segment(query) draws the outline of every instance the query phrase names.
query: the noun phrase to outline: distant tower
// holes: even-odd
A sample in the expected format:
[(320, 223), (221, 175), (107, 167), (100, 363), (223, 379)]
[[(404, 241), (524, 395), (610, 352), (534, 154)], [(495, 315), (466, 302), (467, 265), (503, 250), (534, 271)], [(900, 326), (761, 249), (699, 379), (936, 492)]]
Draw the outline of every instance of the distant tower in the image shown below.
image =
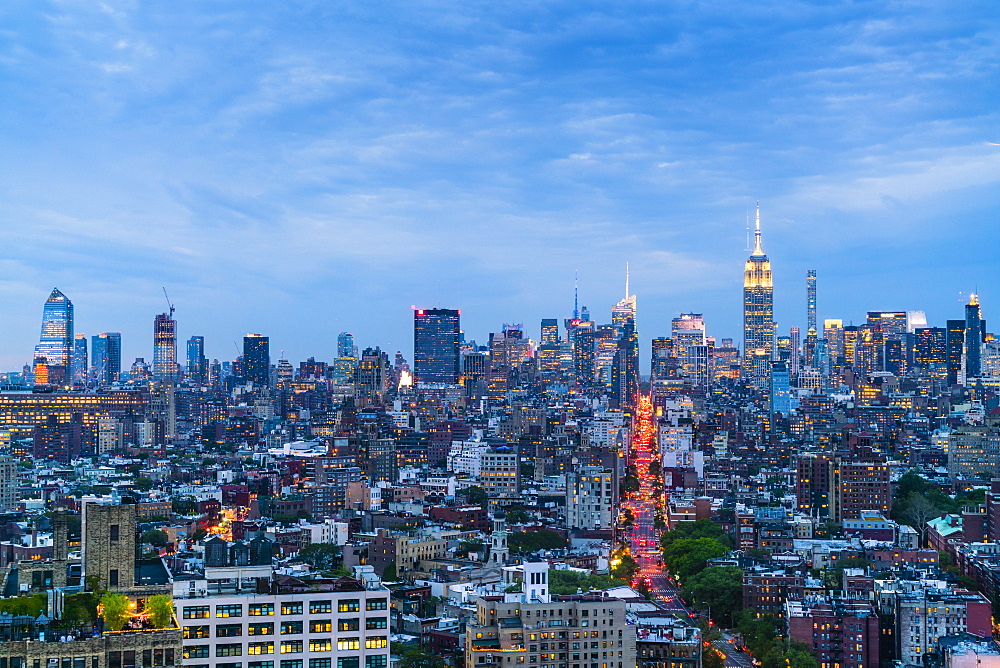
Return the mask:
[(118, 380), (121, 372), (121, 332), (105, 332), (91, 337), (91, 380), (97, 387), (105, 387)]
[(48, 382), (54, 384), (72, 383), (72, 356), (74, 348), (74, 314), (72, 302), (57, 288), (53, 288), (43, 308), (43, 314), (39, 344), (35, 348), (34, 359), (45, 358), (48, 369)]
[(339, 358), (358, 358), (358, 350), (357, 346), (354, 342), (353, 334), (346, 332), (341, 332), (338, 336), (337, 342)]
[(627, 321), (631, 320), (634, 328), (636, 317), (636, 296), (630, 293), (629, 270), (628, 264), (626, 264), (625, 294), (623, 299), (616, 304), (612, 309), (612, 323), (619, 338), (623, 336), (625, 332), (625, 325)]
[(818, 335), (816, 309), (816, 270), (807, 270), (806, 284), (807, 292), (807, 325), (806, 338), (803, 353), (804, 362), (806, 366), (813, 367), (817, 366), (815, 360), (815, 352)]
[(88, 361), (88, 347), (86, 334), (75, 333), (72, 367), (73, 371), (73, 385), (85, 385), (87, 381)]
[[(759, 203), (756, 212), (755, 239), (753, 251), (745, 263), (744, 286), (744, 343), (742, 373), (744, 378), (750, 379), (758, 389), (766, 389), (769, 364), (761, 364), (765, 361), (769, 362), (774, 346), (773, 297), (773, 283), (770, 262), (762, 248), (759, 208)], [(765, 373), (759, 372), (767, 366)], [(754, 373), (755, 368), (759, 371)]]
[(176, 322), (173, 317), (174, 308), (171, 306), (169, 313), (163, 313), (156, 316), (154, 320), (154, 343), (152, 375), (155, 381), (175, 381), (177, 372), (176, 351)]
[(187, 373), (190, 378), (203, 385), (207, 383), (208, 367), (208, 362), (204, 350), (204, 336), (191, 336), (187, 341), (186, 349), (187, 355)]
[(450, 309), (415, 309), (414, 314), (414, 365), (413, 369), (415, 381), (419, 383), (430, 383), (457, 384), (459, 376), (460, 330), (460, 311)]
[(500, 566), (505, 566), (509, 555), (509, 549), (507, 541), (508, 534), (506, 527), (505, 512), (500, 509), (494, 517), (492, 524), (492, 529), (490, 537), (491, 542), (489, 560), (491, 565)]
[(972, 293), (965, 308), (965, 374), (967, 379), (976, 378), (982, 376), (982, 348), (985, 337), (985, 323), (982, 318), (978, 295)]
[(269, 337), (259, 334), (248, 334), (244, 337), (243, 352), (243, 376), (259, 388), (269, 387), (270, 381)]

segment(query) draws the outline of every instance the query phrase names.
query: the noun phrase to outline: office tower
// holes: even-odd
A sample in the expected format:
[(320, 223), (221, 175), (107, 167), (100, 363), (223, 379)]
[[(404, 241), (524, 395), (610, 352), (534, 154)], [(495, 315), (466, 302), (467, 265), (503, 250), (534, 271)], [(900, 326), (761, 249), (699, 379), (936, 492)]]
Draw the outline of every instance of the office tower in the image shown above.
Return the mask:
[(832, 364), (837, 365), (844, 365), (844, 336), (842, 319), (825, 319), (824, 324), (823, 337), (827, 342), (828, 353)]
[(773, 283), (770, 262), (762, 248), (759, 208), (759, 204), (756, 211), (755, 240), (753, 252), (745, 263), (744, 284), (744, 330), (743, 377), (749, 380), (759, 389), (763, 389), (767, 386), (764, 378), (758, 374), (762, 366), (757, 365), (758, 375), (754, 374), (755, 362), (763, 355), (769, 359), (774, 345), (773, 298)]
[(388, 371), (390, 367), (387, 354), (377, 348), (367, 348), (362, 352), (360, 361), (355, 371), (355, 398), (358, 404), (362, 407), (372, 404), (380, 404), (388, 388)]
[(554, 319), (541, 319), (541, 328), (540, 345), (558, 345), (559, 341), (559, 335), (558, 320), (553, 318)]
[(117, 332), (106, 332), (93, 336), (91, 340), (91, 380), (96, 386), (101, 387), (107, 386), (118, 380), (121, 372), (121, 334)]
[(963, 366), (965, 346), (965, 320), (948, 320), (946, 324), (946, 344), (947, 382), (949, 386), (964, 382)]
[(74, 343), (72, 367), (73, 371), (73, 385), (85, 385), (87, 381), (88, 361), (88, 348), (86, 334), (75, 334)]
[(916, 330), (922, 328), (926, 328), (928, 325), (925, 312), (921, 310), (916, 310), (914, 311), (907, 311), (907, 329), (908, 333), (915, 333)]
[(451, 309), (416, 309), (414, 313), (414, 379), (418, 383), (458, 384), (459, 364), (460, 311)]
[(186, 349), (187, 355), (187, 374), (191, 379), (200, 384), (206, 384), (208, 373), (208, 361), (205, 355), (204, 348), (204, 336), (191, 336), (187, 341)]
[(72, 355), (74, 347), (74, 323), (73, 304), (58, 288), (54, 288), (44, 305), (39, 345), (35, 347), (35, 359), (45, 359), (48, 372), (47, 382), (53, 384), (63, 384), (72, 381)]
[(867, 316), (867, 325), (871, 327), (879, 326), (884, 333), (888, 336), (893, 335), (901, 335), (907, 333), (908, 329), (908, 317), (907, 312), (868, 311)]
[(580, 319), (585, 322), (591, 320), (588, 307), (584, 305), (585, 306), (581, 306), (580, 313)]
[(630, 294), (629, 271), (628, 263), (626, 266), (626, 270), (625, 293), (624, 298), (615, 305), (612, 309), (612, 324), (616, 330), (617, 338), (623, 336), (626, 322), (631, 319), (633, 324), (634, 330), (636, 317), (636, 296)]
[(677, 366), (673, 346), (673, 339), (665, 337), (660, 337), (652, 339), (651, 350), (651, 380), (653, 381), (676, 377)]
[(269, 338), (261, 334), (248, 334), (244, 337), (243, 346), (243, 377), (258, 387), (268, 387), (270, 383), (270, 371)]
[(354, 342), (353, 334), (346, 332), (341, 332), (338, 336), (337, 342), (339, 358), (358, 358), (358, 350), (357, 346)]
[(466, 396), (473, 397), (486, 397), (487, 380), (489, 369), (489, 357), (481, 352), (469, 352), (461, 356), (462, 371), (460, 381), (466, 392)]
[(797, 327), (792, 327), (790, 331), (789, 342), (790, 352), (789, 361), (789, 373), (793, 376), (797, 376), (799, 372), (799, 367), (801, 356), (801, 346), (800, 329)]
[(965, 358), (966, 378), (977, 378), (982, 376), (982, 348), (985, 337), (985, 323), (982, 319), (978, 296), (972, 293), (965, 308)]
[(915, 347), (914, 362), (916, 366), (925, 369), (947, 365), (947, 330), (943, 328), (917, 328), (915, 332)]
[(679, 317), (672, 319), (672, 331), (673, 351), (678, 361), (678, 365), (682, 375), (689, 378), (695, 375), (695, 363), (692, 348), (706, 345), (706, 335), (703, 315), (699, 313), (682, 313)]
[(769, 393), (772, 423), (772, 429), (774, 428), (773, 419), (779, 413), (787, 419), (793, 409), (789, 368), (787, 363), (783, 361), (773, 361), (771, 365), (770, 380), (770, 389)]
[(596, 363), (596, 334), (594, 323), (589, 321), (579, 321), (572, 331), (574, 373), (577, 383), (585, 388), (592, 387), (595, 381)]
[(154, 379), (158, 381), (175, 381), (177, 372), (176, 353), (176, 322), (173, 318), (173, 307), (171, 306), (169, 313), (163, 313), (156, 316), (154, 322), (154, 344), (152, 374)]
[(617, 403), (617, 407), (622, 408), (634, 405), (638, 397), (639, 389), (639, 381), (638, 339), (633, 319), (628, 318), (623, 325), (623, 333), (617, 342), (617, 347), (612, 366), (612, 389), (611, 394)]

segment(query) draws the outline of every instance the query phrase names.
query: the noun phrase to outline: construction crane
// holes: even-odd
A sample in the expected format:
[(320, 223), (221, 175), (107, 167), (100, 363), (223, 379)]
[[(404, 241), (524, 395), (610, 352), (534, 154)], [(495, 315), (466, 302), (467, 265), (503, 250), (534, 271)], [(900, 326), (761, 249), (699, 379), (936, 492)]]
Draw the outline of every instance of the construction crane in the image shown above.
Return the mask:
[(165, 287), (162, 287), (167, 302), (169, 307), (169, 315), (172, 320), (175, 309), (174, 306), (170, 300)]

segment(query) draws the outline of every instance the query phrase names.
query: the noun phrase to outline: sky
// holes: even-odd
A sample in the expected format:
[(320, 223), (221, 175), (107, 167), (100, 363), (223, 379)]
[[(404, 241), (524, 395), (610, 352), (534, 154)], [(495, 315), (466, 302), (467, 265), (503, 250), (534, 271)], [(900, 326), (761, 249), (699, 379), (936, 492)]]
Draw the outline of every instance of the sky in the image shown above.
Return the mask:
[(0, 4), (0, 369), (16, 369), (31, 359), (45, 298), (56, 285), (75, 303), (76, 332), (121, 331), (125, 367), (137, 356), (151, 358), (153, 317), (166, 309), (163, 287), (176, 307), (179, 340), (203, 334), (209, 358), (233, 359), (247, 331), (270, 335), (272, 357), (331, 359), (339, 331), (352, 331), (359, 345), (412, 353), (412, 307), (460, 308), (466, 337), (482, 343), (505, 322), (520, 322), (537, 339), (540, 318), (570, 316), (577, 270), (581, 301), (601, 323), (624, 293), (625, 263), (629, 262), (643, 353), (680, 312), (704, 312), (710, 336), (741, 339), (742, 276), (749, 213), (759, 201), (765, 249), (773, 263), (778, 331), (805, 324), (805, 270), (818, 270), (819, 317), (861, 323), (868, 310), (925, 310), (932, 325), (960, 316), (968, 292), (979, 291), (986, 320), (1000, 322), (998, 274), (1000, 184), (1000, 14), (994, 0), (961, 2), (743, 1), (402, 2), (11, 0)]

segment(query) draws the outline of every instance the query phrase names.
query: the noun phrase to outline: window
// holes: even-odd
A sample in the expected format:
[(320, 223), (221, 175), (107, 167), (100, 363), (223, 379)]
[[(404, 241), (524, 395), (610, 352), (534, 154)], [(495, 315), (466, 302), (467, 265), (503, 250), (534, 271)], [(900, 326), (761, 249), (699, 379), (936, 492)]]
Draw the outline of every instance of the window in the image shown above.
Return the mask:
[(367, 668), (385, 668), (388, 664), (388, 656), (383, 654), (381, 655), (375, 655), (366, 657), (365, 666)]
[(282, 660), (280, 663), (280, 668), (303, 668), (303, 662), (300, 658), (299, 660)]
[(223, 643), (221, 644), (216, 644), (216, 656), (221, 657), (242, 656), (243, 647), (241, 643)]
[(370, 630), (375, 629), (387, 629), (387, 618), (383, 617), (379, 617), (377, 618), (370, 618), (366, 619), (366, 629)]
[(332, 632), (332, 621), (328, 619), (320, 619), (318, 620), (310, 620), (309, 627), (310, 632), (315, 633), (325, 633)]
[(183, 626), (183, 639), (195, 639), (208, 638), (210, 634), (208, 625), (198, 625), (196, 626)]
[(248, 608), (248, 614), (251, 616), (268, 616), (274, 614), (274, 607), (273, 603), (261, 603), (259, 604), (250, 604)]
[(274, 668), (274, 661), (252, 661), (248, 663), (248, 668)]
[(365, 644), (366, 649), (372, 649), (387, 648), (387, 638), (384, 636), (376, 636), (367, 638)]
[(239, 662), (220, 662), (216, 664), (216, 668), (241, 668), (243, 663)]
[(114, 524), (109, 526), (110, 540), (116, 542), (120, 540), (120, 525)]
[(274, 654), (274, 646), (273, 642), (265, 642), (260, 641), (256, 642), (250, 642), (248, 645), (248, 654), (251, 655)]
[(332, 643), (331, 639), (328, 638), (324, 639), (309, 639), (309, 651), (332, 651)]
[(210, 606), (188, 606), (183, 608), (182, 615), (184, 619), (206, 619), (210, 617)]
[(387, 604), (388, 600), (387, 598), (379, 598), (377, 599), (368, 599), (366, 603), (366, 609), (370, 611), (373, 610), (387, 610), (388, 608)]
[(297, 653), (302, 652), (303, 644), (303, 640), (290, 640), (286, 641), (281, 641), (280, 648), (280, 653)]
[(303, 602), (281, 602), (281, 615), (295, 615), (303, 613)]
[(119, 569), (109, 569), (109, 582), (110, 586), (118, 586), (119, 582)]
[(338, 631), (357, 631), (360, 627), (358, 618), (344, 618), (338, 620)]
[(248, 625), (248, 635), (252, 636), (259, 635), (270, 635), (274, 633), (274, 625), (272, 621), (267, 623), (252, 623)]
[(182, 653), (183, 659), (209, 658), (209, 645), (195, 645), (183, 647)]
[(342, 657), (338, 659), (338, 668), (359, 668), (359, 657)]
[(238, 637), (242, 636), (242, 624), (226, 624), (216, 626), (216, 637)]
[(309, 668), (331, 668), (331, 658), (315, 658), (309, 660)]
[(338, 639), (337, 644), (337, 648), (339, 651), (352, 650), (356, 650), (360, 649), (360, 639), (356, 637), (352, 638), (348, 638)]
[(356, 612), (360, 611), (360, 601), (357, 599), (346, 599), (338, 601), (338, 612)]
[(281, 623), (280, 630), (280, 634), (301, 634), (303, 631), (303, 622), (299, 620), (300, 621), (285, 621)]
[(330, 600), (318, 600), (316, 601), (311, 601), (309, 605), (309, 613), (328, 613), (332, 612), (332, 605)]
[(242, 604), (233, 604), (231, 605), (220, 605), (216, 606), (216, 618), (237, 617), (242, 617)]

